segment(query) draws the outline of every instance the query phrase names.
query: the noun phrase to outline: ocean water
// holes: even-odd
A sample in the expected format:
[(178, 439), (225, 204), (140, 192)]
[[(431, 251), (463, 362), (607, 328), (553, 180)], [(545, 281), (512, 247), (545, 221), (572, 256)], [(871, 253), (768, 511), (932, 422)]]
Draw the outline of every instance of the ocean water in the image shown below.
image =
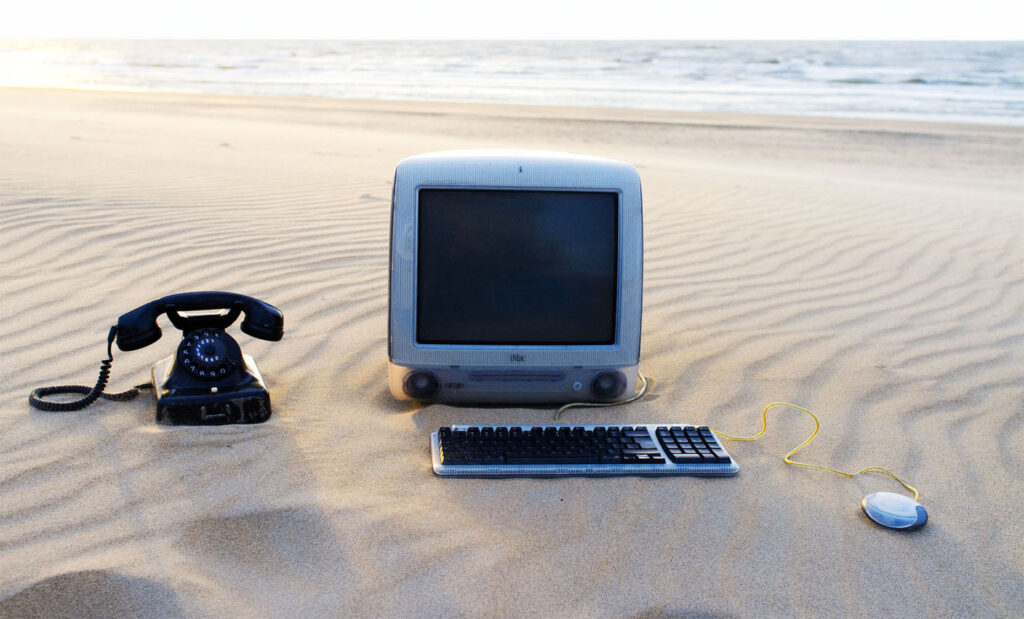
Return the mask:
[(176, 92), (539, 104), (673, 110), (839, 116), (1024, 125), (1024, 42), (513, 41), (366, 41), (0, 40), (0, 85)]

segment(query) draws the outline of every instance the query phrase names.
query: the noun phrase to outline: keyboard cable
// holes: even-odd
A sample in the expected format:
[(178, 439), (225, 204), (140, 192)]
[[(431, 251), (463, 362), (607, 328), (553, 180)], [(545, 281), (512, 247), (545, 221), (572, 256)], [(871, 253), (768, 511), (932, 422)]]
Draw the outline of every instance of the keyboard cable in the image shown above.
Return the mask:
[(624, 401), (604, 403), (584, 402), (574, 402), (566, 404), (561, 407), (555, 412), (553, 420), (557, 422), (561, 414), (565, 411), (571, 408), (584, 407), (589, 408), (618, 406), (631, 403), (641, 398), (647, 390), (648, 386), (648, 380), (642, 373), (638, 372), (638, 378), (641, 382), (641, 385), (634, 395)]

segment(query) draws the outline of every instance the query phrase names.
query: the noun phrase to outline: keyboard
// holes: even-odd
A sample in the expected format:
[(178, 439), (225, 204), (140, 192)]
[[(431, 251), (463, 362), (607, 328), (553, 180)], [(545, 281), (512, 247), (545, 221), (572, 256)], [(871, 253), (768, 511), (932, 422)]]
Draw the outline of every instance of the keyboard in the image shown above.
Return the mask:
[(643, 475), (647, 476), (678, 475), (722, 476), (736, 474), (740, 469), (707, 426), (646, 424), (642, 425), (566, 425), (520, 426), (458, 425), (442, 427), (431, 435), (433, 471), (440, 476), (485, 477), (517, 477)]

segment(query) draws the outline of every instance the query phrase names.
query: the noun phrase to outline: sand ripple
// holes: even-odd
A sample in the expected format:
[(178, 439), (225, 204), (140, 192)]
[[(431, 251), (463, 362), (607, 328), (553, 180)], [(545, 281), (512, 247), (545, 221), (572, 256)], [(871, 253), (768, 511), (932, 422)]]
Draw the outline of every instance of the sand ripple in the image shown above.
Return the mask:
[[(411, 114), (314, 100), (295, 102), (159, 96), (29, 93), (0, 98), (8, 120), (0, 144), (0, 339), (4, 347), (0, 378), (0, 616), (262, 614), (663, 616), (898, 615), (1017, 615), (1024, 606), (1019, 508), (1024, 501), (1024, 194), (1021, 132), (923, 126), (913, 129), (936, 140), (910, 140), (900, 124), (764, 119), (688, 121), (652, 113), (640, 122), (617, 122), (613, 112), (491, 110)], [(707, 423), (729, 433), (754, 433), (762, 405), (775, 400), (797, 401), (820, 414), (823, 433), (801, 456), (844, 469), (886, 465), (920, 487), (933, 520), (916, 536), (890, 534), (868, 525), (857, 502), (868, 491), (897, 489), (885, 478), (842, 479), (783, 466), (780, 456), (811, 432), (806, 418), (778, 413), (761, 443), (729, 445), (744, 471), (732, 480), (438, 480), (429, 471), (425, 435), (442, 423), (548, 422), (550, 410), (423, 407), (392, 401), (385, 388), (387, 269), (390, 182), (395, 161), (417, 151), (480, 145), (547, 147), (625, 158), (641, 166), (646, 200), (645, 303), (642, 370), (656, 380), (651, 397), (623, 409), (574, 411), (566, 421)], [(231, 290), (263, 298), (285, 311), (285, 340), (271, 344), (234, 332), (269, 380), (276, 416), (254, 428), (163, 428), (152, 424), (152, 402), (100, 403), (79, 414), (44, 414), (29, 410), (24, 398), (37, 385), (94, 381), (107, 327), (122, 313), (166, 293), (205, 289)], [(146, 350), (114, 354), (113, 390), (146, 380), (149, 364), (174, 350), (177, 332), (163, 320), (164, 338)]]

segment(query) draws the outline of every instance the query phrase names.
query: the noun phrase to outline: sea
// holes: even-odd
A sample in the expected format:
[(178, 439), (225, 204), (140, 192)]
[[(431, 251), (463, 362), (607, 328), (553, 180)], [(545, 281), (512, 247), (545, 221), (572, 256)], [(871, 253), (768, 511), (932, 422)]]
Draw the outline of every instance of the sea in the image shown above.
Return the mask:
[(0, 86), (33, 86), (85, 89), (399, 100), (417, 100), (582, 106), (683, 111), (757, 113), (1024, 125), (1024, 42), (663, 41), (340, 41), (318, 40), (0, 40)]

